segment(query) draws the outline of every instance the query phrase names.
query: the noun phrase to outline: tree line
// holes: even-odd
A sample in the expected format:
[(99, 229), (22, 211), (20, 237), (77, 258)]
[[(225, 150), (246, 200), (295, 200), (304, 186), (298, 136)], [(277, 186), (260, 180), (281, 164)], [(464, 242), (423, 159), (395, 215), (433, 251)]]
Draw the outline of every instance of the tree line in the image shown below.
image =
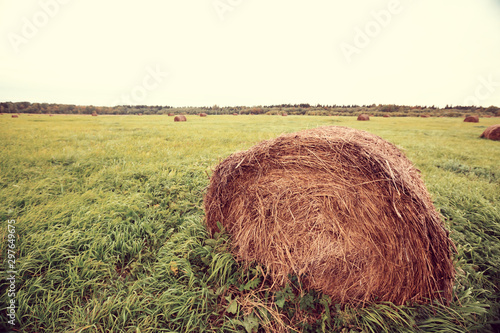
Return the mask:
[(443, 108), (432, 106), (412, 106), (389, 104), (351, 105), (311, 105), (307, 103), (251, 106), (230, 106), (220, 107), (216, 105), (203, 107), (187, 106), (183, 107), (136, 105), (122, 105), (110, 107), (100, 106), (87, 106), (66, 104), (46, 103), (14, 102), (1, 102), (0, 107), (0, 113), (49, 114), (76, 114), (87, 115), (96, 114), (119, 115), (152, 115), (177, 114), (193, 114), (206, 113), (210, 115), (225, 114), (260, 114), (277, 115), (281, 114), (298, 115), (347, 116), (352, 116), (364, 113), (375, 116), (389, 115), (394, 116), (433, 116), (462, 117), (466, 115), (495, 116), (500, 116), (500, 108), (495, 106), (484, 107), (466, 106), (455, 106), (447, 105)]

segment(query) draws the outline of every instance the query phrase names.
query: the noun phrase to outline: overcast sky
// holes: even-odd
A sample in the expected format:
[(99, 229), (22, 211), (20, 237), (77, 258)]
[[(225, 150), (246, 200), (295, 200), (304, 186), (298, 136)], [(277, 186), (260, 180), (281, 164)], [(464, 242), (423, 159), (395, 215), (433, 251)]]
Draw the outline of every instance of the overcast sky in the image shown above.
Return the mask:
[(125, 104), (187, 106), (222, 105), (264, 105), (288, 103), (354, 104), (455, 105), (500, 106), (500, 0), (368, 0), (364, 1), (304, 0), (148, 0), (142, 1), (120, 0), (0, 0), (0, 101), (24, 101), (106, 106)]

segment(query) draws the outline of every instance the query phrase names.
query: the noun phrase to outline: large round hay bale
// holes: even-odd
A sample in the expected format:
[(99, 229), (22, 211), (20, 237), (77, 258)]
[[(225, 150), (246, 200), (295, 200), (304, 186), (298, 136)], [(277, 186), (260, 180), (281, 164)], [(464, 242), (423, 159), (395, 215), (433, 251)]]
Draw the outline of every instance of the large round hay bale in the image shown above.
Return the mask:
[(287, 116), (289, 115), (285, 112), (281, 114), (283, 115), (281, 116)]
[(207, 114), (205, 113), (200, 113), (199, 116), (202, 117), (207, 117)]
[(186, 117), (183, 115), (178, 115), (174, 117), (174, 122), (183, 122), (187, 121)]
[(383, 115), (384, 118), (387, 118), (392, 117), (390, 115), (386, 114)]
[(92, 112), (92, 116), (98, 116), (97, 112), (93, 111), (95, 112)]
[(489, 126), (481, 135), (480, 137), (483, 138), (499, 141), (500, 141), (500, 124), (496, 124), (496, 125)]
[(467, 116), (464, 120), (464, 122), (471, 122), (475, 123), (479, 122), (479, 117), (477, 116)]
[(366, 121), (370, 120), (369, 116), (365, 114), (360, 114), (357, 118), (358, 121)]
[(18, 115), (16, 114), (14, 114), (10, 117), (14, 118), (18, 118)]
[(232, 252), (237, 260), (247, 263), (256, 262), (263, 265), (276, 287), (284, 286), (290, 275), (297, 276), (306, 288), (321, 291), (331, 296), (335, 302), (357, 305), (375, 301), (389, 301), (399, 305), (408, 302), (425, 302), (430, 299), (450, 301), (455, 271), (452, 260), (453, 244), (433, 204), (417, 169), (394, 145), (370, 133), (349, 128), (330, 126), (283, 135), (275, 139), (262, 142), (246, 151), (234, 153), (216, 167), (212, 175), (204, 200), (206, 227), (212, 235), (219, 231), (218, 222), (231, 234)]

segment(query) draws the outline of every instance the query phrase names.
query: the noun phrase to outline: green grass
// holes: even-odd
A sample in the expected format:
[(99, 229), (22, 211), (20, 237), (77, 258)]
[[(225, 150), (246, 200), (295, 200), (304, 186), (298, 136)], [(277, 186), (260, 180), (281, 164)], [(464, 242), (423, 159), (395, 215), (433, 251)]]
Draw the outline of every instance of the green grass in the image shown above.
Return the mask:
[[(500, 143), (478, 138), (486, 126), (496, 123), (497, 119), (481, 119), (479, 124), (464, 123), (458, 118), (373, 118), (368, 122), (357, 122), (354, 117), (260, 116), (211, 116), (204, 118), (189, 116), (187, 123), (176, 123), (168, 116), (22, 116), (14, 119), (0, 115), (0, 204), (2, 279), (0, 286), (0, 304), (8, 304), (7, 259), (8, 241), (7, 220), (16, 219), (16, 285), (17, 317), (15, 330), (24, 332), (244, 332), (276, 330), (279, 324), (305, 332), (485, 332), (499, 330), (500, 238)], [(203, 226), (202, 200), (212, 167), (233, 152), (247, 148), (262, 140), (273, 138), (282, 133), (317, 127), (321, 125), (341, 125), (365, 130), (381, 136), (401, 148), (420, 170), (437, 208), (443, 216), (458, 249), (456, 264), (458, 273), (453, 303), (446, 307), (438, 304), (424, 306), (380, 304), (361, 309), (342, 308), (323, 295), (314, 292), (304, 293), (296, 282), (273, 294), (259, 266), (241, 267), (228, 252), (230, 238), (224, 233), (210, 240)], [(3, 305), (0, 327), (11, 328)]]

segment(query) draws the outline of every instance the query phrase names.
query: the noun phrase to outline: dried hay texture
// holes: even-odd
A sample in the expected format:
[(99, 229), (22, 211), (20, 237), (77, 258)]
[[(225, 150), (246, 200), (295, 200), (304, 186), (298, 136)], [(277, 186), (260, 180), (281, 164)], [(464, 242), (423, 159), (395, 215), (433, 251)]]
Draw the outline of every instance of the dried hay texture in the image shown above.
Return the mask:
[(186, 117), (183, 115), (178, 115), (174, 117), (174, 122), (183, 122), (187, 121)]
[(358, 116), (357, 119), (359, 121), (366, 121), (370, 120), (369, 116), (365, 114), (362, 114)]
[(496, 124), (496, 125), (489, 126), (481, 135), (480, 137), (492, 140), (500, 141), (500, 124)]
[(389, 301), (399, 305), (408, 302), (424, 303), (433, 298), (445, 302), (450, 301), (455, 272), (451, 255), (455, 248), (433, 204), (417, 169), (394, 145), (370, 133), (345, 127), (329, 126), (284, 135), (272, 140), (264, 141), (246, 151), (234, 153), (215, 168), (204, 201), (206, 227), (212, 235), (219, 231), (217, 221), (232, 235), (232, 252), (238, 260), (246, 263), (257, 262), (263, 265), (276, 287), (283, 286), (292, 274), (297, 276), (307, 289), (314, 289), (330, 295), (334, 301), (344, 304), (361, 305), (367, 302)]
[(464, 120), (464, 122), (471, 122), (475, 123), (479, 122), (479, 117), (477, 116), (467, 116)]

